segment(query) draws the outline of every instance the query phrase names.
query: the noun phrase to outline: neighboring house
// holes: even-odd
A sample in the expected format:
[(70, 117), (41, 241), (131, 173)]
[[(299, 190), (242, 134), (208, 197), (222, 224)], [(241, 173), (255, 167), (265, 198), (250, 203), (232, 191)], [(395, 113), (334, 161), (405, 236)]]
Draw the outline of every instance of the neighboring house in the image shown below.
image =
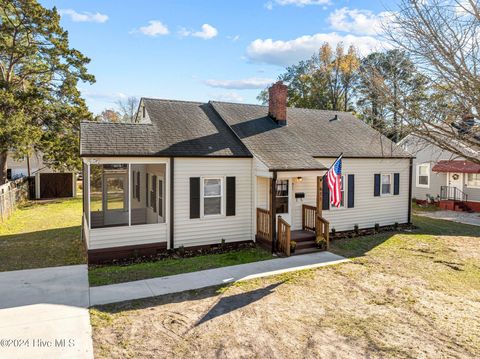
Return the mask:
[[(135, 254), (145, 254), (168, 248), (207, 246), (227, 242), (258, 241), (272, 248), (275, 241), (279, 216), (290, 225), (292, 238), (299, 241), (297, 248), (308, 248), (314, 242), (303, 230), (319, 228), (315, 219), (327, 220), (336, 231), (353, 230), (355, 225), (364, 228), (410, 222), (410, 196), (411, 156), (385, 137), (349, 113), (286, 107), (287, 88), (282, 83), (271, 86), (269, 106), (214, 102), (203, 103), (142, 98), (140, 103), (137, 124), (82, 122), (81, 127), (81, 155), (84, 165), (84, 216), (83, 229), (90, 263)], [(343, 152), (343, 198), (341, 209), (329, 206), (328, 187), (320, 181), (328, 167)]]
[[(444, 209), (467, 211), (475, 211), (480, 212), (480, 165), (466, 160), (429, 142), (426, 140), (413, 134), (409, 134), (398, 144), (414, 156), (412, 181), (413, 191), (412, 195), (417, 201), (422, 202), (432, 201), (439, 202), (440, 207)], [(469, 149), (473, 155), (480, 155), (475, 149)]]
[(43, 162), (43, 156), (40, 152), (36, 152), (27, 159), (26, 157), (22, 159), (15, 159), (12, 153), (7, 158), (7, 180), (13, 180), (24, 177), (28, 177), (33, 178), (34, 188), (33, 192), (36, 199), (60, 198), (65, 197), (72, 197), (76, 196), (76, 174), (72, 172), (58, 172), (51, 169)]

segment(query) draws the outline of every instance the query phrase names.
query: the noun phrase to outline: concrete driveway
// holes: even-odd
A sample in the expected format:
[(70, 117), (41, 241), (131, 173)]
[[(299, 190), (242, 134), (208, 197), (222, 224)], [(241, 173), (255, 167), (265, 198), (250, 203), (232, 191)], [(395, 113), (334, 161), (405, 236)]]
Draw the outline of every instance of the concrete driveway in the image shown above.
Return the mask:
[(89, 292), (87, 266), (83, 265), (71, 266), (4, 272), (0, 272), (0, 358), (93, 358), (93, 349), (88, 308), (89, 304)]

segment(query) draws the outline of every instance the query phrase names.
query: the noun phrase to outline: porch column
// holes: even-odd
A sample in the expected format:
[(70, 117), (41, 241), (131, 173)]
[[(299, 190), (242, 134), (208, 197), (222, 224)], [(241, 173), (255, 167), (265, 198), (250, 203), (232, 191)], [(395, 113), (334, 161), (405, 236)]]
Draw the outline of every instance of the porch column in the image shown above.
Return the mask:
[(317, 176), (317, 188), (316, 201), (317, 215), (322, 216), (323, 200), (323, 177), (319, 176)]
[(274, 170), (273, 175), (273, 176), (270, 180), (270, 202), (271, 224), (271, 233), (272, 249), (272, 253), (274, 253), (276, 248), (276, 186), (277, 174)]

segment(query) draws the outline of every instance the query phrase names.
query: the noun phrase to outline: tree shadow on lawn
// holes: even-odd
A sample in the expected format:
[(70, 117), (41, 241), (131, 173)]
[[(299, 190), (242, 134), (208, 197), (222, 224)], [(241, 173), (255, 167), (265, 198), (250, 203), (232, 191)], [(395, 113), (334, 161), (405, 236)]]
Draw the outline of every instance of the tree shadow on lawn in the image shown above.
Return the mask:
[(81, 264), (86, 263), (86, 256), (81, 237), (81, 226), (71, 226), (73, 227), (60, 228), (16, 234), (0, 235), (0, 271), (6, 271), (49, 267), (67, 265)]
[(160, 296), (103, 305), (92, 307), (96, 310), (102, 313), (111, 315), (136, 310), (152, 309), (163, 305), (193, 301), (200, 301), (208, 298), (221, 297), (200, 319), (193, 324), (195, 327), (215, 318), (247, 306), (264, 298), (269, 295), (274, 293), (274, 289), (283, 284), (283, 280), (264, 287), (242, 293), (229, 296), (222, 296), (224, 289), (230, 287), (232, 284), (215, 286), (169, 294)]
[(412, 236), (419, 235), (446, 236), (464, 236), (479, 237), (480, 241), (480, 227), (476, 226), (463, 224), (450, 221), (414, 216), (414, 224), (416, 228), (409, 230), (395, 231), (380, 233), (373, 235), (363, 236), (351, 238), (335, 239), (331, 240), (331, 246), (330, 251), (336, 254), (349, 258), (362, 256), (376, 247), (381, 245), (396, 235)]

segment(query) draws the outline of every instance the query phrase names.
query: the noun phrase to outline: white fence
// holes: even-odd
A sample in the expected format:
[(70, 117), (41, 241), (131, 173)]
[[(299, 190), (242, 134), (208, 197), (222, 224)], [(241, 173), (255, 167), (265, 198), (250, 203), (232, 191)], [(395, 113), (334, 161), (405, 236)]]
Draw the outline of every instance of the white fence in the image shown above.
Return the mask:
[(15, 210), (19, 202), (28, 198), (28, 182), (26, 178), (22, 178), (14, 181), (9, 182), (1, 186), (0, 187), (0, 223), (6, 221)]

